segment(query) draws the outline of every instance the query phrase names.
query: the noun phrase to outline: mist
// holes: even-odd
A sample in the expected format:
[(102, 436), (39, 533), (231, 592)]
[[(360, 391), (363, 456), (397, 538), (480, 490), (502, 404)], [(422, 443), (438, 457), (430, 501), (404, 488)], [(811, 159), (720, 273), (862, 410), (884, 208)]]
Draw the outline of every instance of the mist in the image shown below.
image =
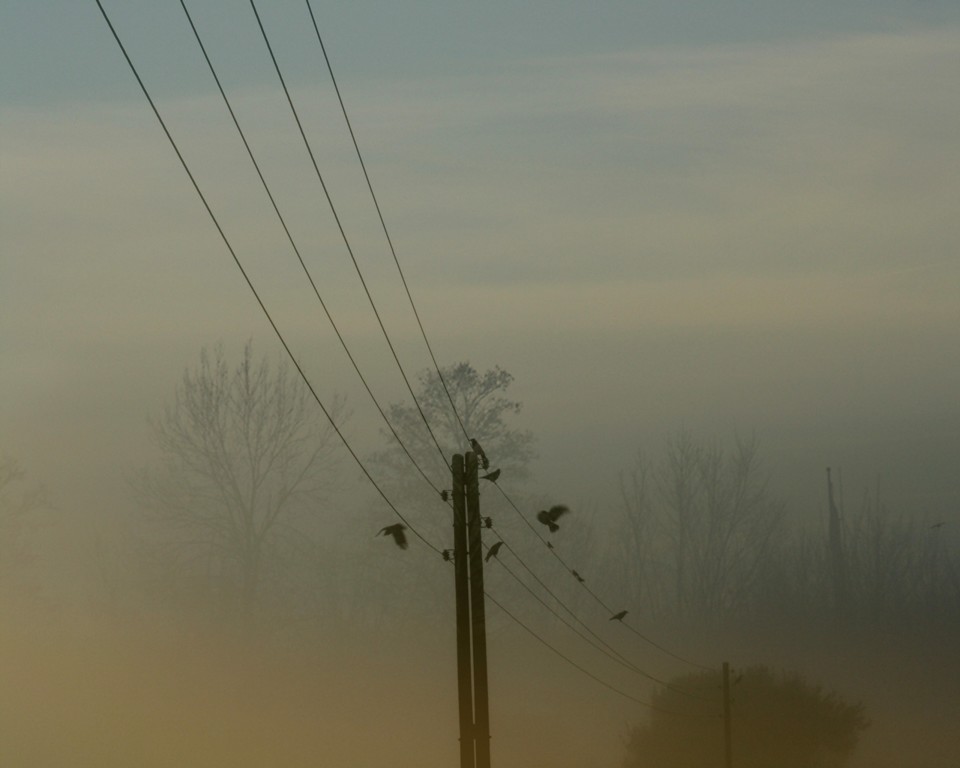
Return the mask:
[[(212, 0), (186, 4), (285, 223), (278, 220), (179, 4), (102, 4), (216, 220), (214, 226), (95, 3), (13, 0), (0, 10), (0, 441), (0, 762), (5, 766), (452, 765), (460, 758), (450, 461), (479, 437), (499, 478), (478, 480), (483, 549), (505, 542), (484, 564), (492, 764), (529, 767), (633, 766), (629, 744), (673, 732), (657, 718), (678, 688), (730, 665), (733, 766), (749, 755), (754, 682), (798, 680), (864, 713), (852, 751), (829, 755), (850, 768), (955, 768), (960, 750), (960, 482), (960, 258), (957, 58), (960, 14), (954, 4), (885, 2), (853, 10), (773, 2), (760, 13), (737, 2), (676, 5), (533, 3), (521, 9), (459, 9), (421, 1), (314, 8), (340, 91), (334, 90), (305, 5), (284, 0), (259, 9), (324, 184), (315, 172), (251, 10)], [(724, 765), (723, 699), (710, 676), (703, 737)], [(342, 96), (390, 237), (385, 235), (344, 121)], [(536, 515), (558, 505), (569, 508), (551, 532)], [(383, 529), (404, 524), (406, 549)]]

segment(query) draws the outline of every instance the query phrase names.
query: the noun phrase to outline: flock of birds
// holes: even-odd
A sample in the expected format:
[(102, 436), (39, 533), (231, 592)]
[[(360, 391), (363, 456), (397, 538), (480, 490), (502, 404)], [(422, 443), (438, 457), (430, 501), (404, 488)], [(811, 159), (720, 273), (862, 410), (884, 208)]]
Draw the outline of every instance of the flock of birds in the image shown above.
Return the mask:
[[(538, 512), (535, 519), (547, 528), (550, 534), (557, 532), (560, 528), (558, 520), (571, 511), (566, 505), (559, 504)], [(399, 548), (404, 550), (408, 548), (408, 542), (405, 532), (407, 527), (402, 523), (396, 523), (382, 528), (376, 535), (390, 536)], [(483, 449), (476, 439), (470, 439), (471, 446), (484, 470), (489, 470), (489, 461)], [(483, 561), (488, 562), (497, 556), (504, 542), (501, 540), (491, 544)], [(496, 484), (502, 470), (498, 468), (479, 477)], [(612, 615), (609, 620), (623, 621), (628, 611), (622, 610)], [(575, 570), (570, 571), (581, 585), (586, 580)], [(491, 528), (493, 523), (490, 517), (483, 518), (484, 527)], [(449, 501), (449, 492), (445, 490), (440, 493), (443, 501)], [(450, 560), (450, 550), (444, 550), (443, 555), (445, 560)], [(552, 549), (553, 545), (548, 541), (547, 546)]]

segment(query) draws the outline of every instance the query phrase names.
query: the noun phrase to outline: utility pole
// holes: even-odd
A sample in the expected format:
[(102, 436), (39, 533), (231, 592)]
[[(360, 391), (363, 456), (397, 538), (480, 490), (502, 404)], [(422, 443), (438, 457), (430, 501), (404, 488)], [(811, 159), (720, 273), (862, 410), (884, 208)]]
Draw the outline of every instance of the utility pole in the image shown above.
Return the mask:
[(454, 516), (454, 556), (456, 611), (456, 624), (460, 742), (460, 768), (475, 768), (474, 756), (473, 703), (470, 647), (471, 643), (467, 545), (467, 533), (464, 478), (464, 456), (454, 455), (452, 464), (453, 480), (452, 492)]
[(465, 456), (466, 468), (465, 485), (466, 489), (469, 558), (470, 572), (470, 609), (472, 629), (473, 678), (474, 690), (474, 734), (476, 754), (476, 768), (490, 768), (490, 744), (485, 615), (485, 597), (483, 577), (483, 557), (479, 500), (478, 459), (475, 453), (469, 452)]
[(730, 689), (729, 662), (723, 662), (722, 672), (723, 682), (723, 699), (724, 721), (725, 753), (725, 768), (732, 768), (732, 745), (731, 722)]
[(478, 461), (475, 453), (470, 452), (453, 457), (454, 552), (457, 638), (458, 688), (460, 735), (460, 768), (490, 768), (490, 746), (485, 614), (483, 575), (483, 557), (479, 500)]

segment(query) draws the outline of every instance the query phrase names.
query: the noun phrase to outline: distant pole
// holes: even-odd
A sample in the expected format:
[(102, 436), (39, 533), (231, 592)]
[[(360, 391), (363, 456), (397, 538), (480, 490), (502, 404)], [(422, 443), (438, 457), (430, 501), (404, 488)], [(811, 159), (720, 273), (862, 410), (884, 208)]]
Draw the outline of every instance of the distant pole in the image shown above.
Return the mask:
[(724, 661), (722, 670), (723, 680), (723, 699), (724, 721), (725, 753), (725, 768), (732, 768), (732, 746), (731, 723), (730, 688), (729, 663)]
[(469, 451), (466, 455), (465, 477), (470, 577), (470, 610), (471, 614), (474, 694), (474, 737), (476, 753), (476, 768), (490, 768), (490, 741), (485, 618), (485, 598), (483, 576), (483, 557), (479, 500), (478, 461), (475, 453)]
[(453, 457), (452, 467), (453, 479), (452, 491), (454, 518), (454, 563), (455, 579), (458, 691), (460, 734), (460, 768), (474, 768), (473, 692), (472, 688), (470, 614), (468, 572), (467, 528), (465, 504), (464, 457), (458, 454)]

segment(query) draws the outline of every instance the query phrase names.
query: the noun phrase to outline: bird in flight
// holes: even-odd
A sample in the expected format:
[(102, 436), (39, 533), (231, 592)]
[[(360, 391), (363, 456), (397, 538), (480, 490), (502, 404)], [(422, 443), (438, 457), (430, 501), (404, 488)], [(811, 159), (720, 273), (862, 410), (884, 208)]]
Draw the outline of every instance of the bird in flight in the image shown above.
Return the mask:
[(407, 549), (408, 545), (407, 539), (405, 533), (406, 526), (401, 523), (386, 526), (379, 531), (377, 535), (387, 535), (392, 537), (396, 545), (402, 549)]
[(499, 468), (480, 477), (483, 479), (496, 483), (501, 473), (501, 469)]
[(497, 556), (499, 551), (503, 544), (503, 541), (498, 541), (491, 545), (484, 559), (485, 562), (489, 562), (490, 559)]
[(470, 442), (471, 446), (474, 452), (477, 456), (483, 469), (488, 471), (489, 467), (489, 461), (483, 449), (477, 440), (471, 437)]
[(564, 505), (556, 505), (547, 510), (541, 510), (537, 515), (537, 520), (548, 528), (551, 533), (560, 529), (556, 522), (561, 516), (569, 512), (569, 508)]
[(628, 612), (627, 610), (623, 610), (611, 616), (609, 620), (617, 620), (622, 622)]
[(572, 575), (576, 578), (579, 583), (584, 583), (585, 579), (579, 574), (577, 570), (571, 570)]

